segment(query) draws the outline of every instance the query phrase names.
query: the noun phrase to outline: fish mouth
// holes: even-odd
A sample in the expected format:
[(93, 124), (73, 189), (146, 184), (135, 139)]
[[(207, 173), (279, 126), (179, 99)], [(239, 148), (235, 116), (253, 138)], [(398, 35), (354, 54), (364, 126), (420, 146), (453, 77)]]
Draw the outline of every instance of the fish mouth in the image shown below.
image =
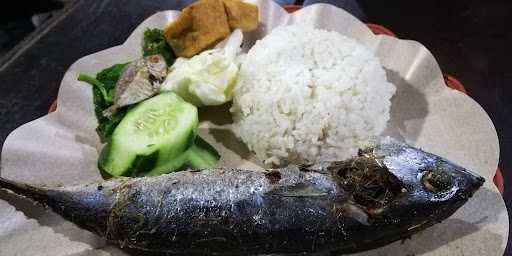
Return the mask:
[(475, 184), (481, 183), (480, 186), (485, 182), (485, 178), (480, 175), (479, 174), (475, 172), (464, 168), (462, 171), (463, 172), (475, 179), (476, 179)]
[(472, 178), (472, 180), (470, 186), (471, 196), (484, 184), (486, 180), (482, 176), (476, 175), (475, 174)]
[(481, 176), (472, 172), (463, 169), (463, 173), (467, 175), (460, 177), (466, 181), (464, 182), (459, 183), (459, 191), (457, 194), (458, 198), (463, 200), (464, 201), (470, 198), (482, 187), (486, 180)]
[(471, 195), (479, 189), (485, 182), (486, 181), (485, 178), (473, 171), (463, 168), (460, 170), (463, 174), (462, 176), (466, 179), (468, 179), (469, 180), (467, 186), (468, 186), (467, 191), (468, 189), (471, 193)]

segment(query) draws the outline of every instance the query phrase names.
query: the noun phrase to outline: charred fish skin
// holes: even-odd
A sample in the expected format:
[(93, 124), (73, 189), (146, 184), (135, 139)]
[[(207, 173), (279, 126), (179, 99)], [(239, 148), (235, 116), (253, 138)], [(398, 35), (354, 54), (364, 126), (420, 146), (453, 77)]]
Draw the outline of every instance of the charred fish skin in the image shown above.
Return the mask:
[[(112, 238), (129, 247), (142, 249), (146, 248), (173, 253), (198, 254), (230, 254), (234, 255), (276, 252), (278, 247), (282, 247), (281, 252), (295, 252), (311, 239), (316, 230), (331, 230), (333, 225), (337, 223), (335, 216), (324, 217), (332, 212), (336, 183), (319, 173), (302, 173), (296, 169), (276, 171), (273, 175), (280, 175), (280, 181), (275, 183), (275, 177), (269, 177), (267, 173), (241, 170), (208, 170), (201, 172), (192, 172), (178, 173), (171, 179), (166, 179), (161, 182), (151, 179), (141, 180), (126, 190), (125, 197), (118, 202), (123, 213), (114, 217), (114, 228), (111, 232)], [(139, 202), (125, 206), (125, 202)]]
[(441, 158), (406, 145), (393, 142), (385, 142), (373, 148), (361, 151), (358, 156), (346, 161), (299, 167), (295, 166), (263, 172), (259, 171), (220, 169), (197, 171), (187, 171), (156, 177), (114, 179), (100, 184), (48, 190), (36, 188), (0, 179), (0, 186), (43, 202), (72, 222), (122, 246), (148, 251), (184, 254), (207, 255), (252, 255), (274, 253), (290, 254), (297, 253), (324, 253), (331, 254), (357, 252), (374, 248), (409, 236), (450, 216), (484, 183), (483, 179)]

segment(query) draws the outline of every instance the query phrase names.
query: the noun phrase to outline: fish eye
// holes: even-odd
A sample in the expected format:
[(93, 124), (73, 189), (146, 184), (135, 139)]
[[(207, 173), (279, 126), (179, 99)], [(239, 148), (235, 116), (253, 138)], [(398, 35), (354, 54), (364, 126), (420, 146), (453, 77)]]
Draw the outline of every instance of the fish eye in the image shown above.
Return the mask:
[(445, 191), (451, 188), (452, 187), (453, 179), (451, 175), (434, 171), (432, 170), (427, 170), (422, 177), (421, 180), (424, 186), (428, 191), (433, 192), (440, 192)]

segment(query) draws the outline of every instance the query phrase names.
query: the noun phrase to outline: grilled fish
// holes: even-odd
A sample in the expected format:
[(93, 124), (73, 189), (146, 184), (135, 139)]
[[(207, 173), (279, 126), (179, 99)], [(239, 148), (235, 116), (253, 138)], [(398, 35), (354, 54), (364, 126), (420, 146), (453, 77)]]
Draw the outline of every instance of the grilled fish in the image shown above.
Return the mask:
[(61, 188), (41, 188), (0, 178), (0, 187), (33, 199), (50, 207), (54, 211), (83, 228), (93, 232), (120, 246), (148, 251), (184, 254), (221, 255), (249, 255), (273, 253), (351, 253), (375, 248), (407, 237), (447, 218), (463, 205), (484, 182), (483, 178), (442, 158), (412, 147), (392, 141), (384, 141), (373, 147), (359, 151), (357, 157), (344, 161), (257, 171), (232, 169), (215, 169), (196, 171), (184, 171), (156, 177), (128, 178), (116, 178), (101, 183)]

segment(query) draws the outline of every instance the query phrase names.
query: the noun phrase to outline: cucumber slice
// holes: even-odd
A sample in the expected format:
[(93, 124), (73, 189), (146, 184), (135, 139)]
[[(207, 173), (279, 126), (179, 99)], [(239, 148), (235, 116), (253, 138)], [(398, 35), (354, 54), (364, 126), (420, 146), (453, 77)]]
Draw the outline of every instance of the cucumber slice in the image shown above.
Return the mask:
[(215, 167), (217, 163), (220, 158), (220, 154), (215, 150), (216, 149), (203, 139), (201, 137), (197, 136), (194, 144), (187, 150), (188, 158), (187, 164), (190, 168), (197, 169), (204, 169), (211, 168)]
[(207, 142), (203, 139), (201, 137), (197, 136), (195, 141), (193, 145), (185, 152), (181, 155), (170, 160), (164, 164), (153, 169), (149, 172), (145, 173), (144, 176), (156, 176), (169, 173), (174, 171), (183, 170), (187, 168), (196, 169), (203, 169), (212, 168), (216, 166), (220, 158), (220, 154)]
[[(169, 160), (174, 159), (183, 154), (192, 144), (195, 138), (198, 121), (198, 115), (197, 108), (191, 104), (186, 102), (174, 93), (163, 93), (140, 103), (130, 110), (115, 129), (112, 135), (109, 145), (102, 154), (100, 161), (100, 168), (114, 176), (139, 174), (152, 169), (152, 167), (158, 167), (170, 164)], [(151, 156), (151, 161), (144, 160), (144, 156)], [(145, 170), (138, 170), (142, 167)]]
[(182, 154), (178, 156), (168, 160), (167, 162), (159, 166), (154, 168), (148, 172), (147, 173), (143, 173), (142, 176), (156, 176), (165, 174), (180, 170), (186, 169), (187, 165), (187, 159), (188, 153), (187, 155), (188, 150)]

